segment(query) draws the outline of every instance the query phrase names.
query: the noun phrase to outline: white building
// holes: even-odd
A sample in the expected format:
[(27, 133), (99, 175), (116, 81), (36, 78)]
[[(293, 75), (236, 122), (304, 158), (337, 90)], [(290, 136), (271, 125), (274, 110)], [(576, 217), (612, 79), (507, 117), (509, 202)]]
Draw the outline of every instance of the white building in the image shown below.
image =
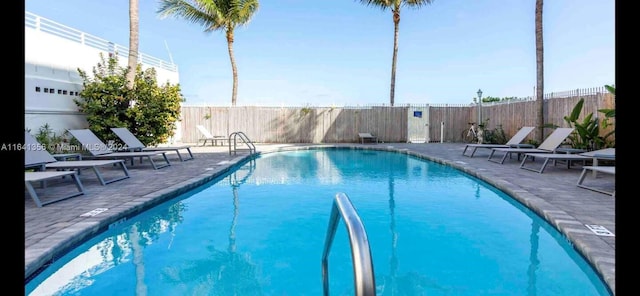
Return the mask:
[[(87, 128), (88, 124), (83, 114), (79, 112), (74, 102), (82, 88), (82, 80), (77, 72), (78, 67), (91, 75), (93, 67), (100, 61), (100, 52), (106, 57), (110, 53), (118, 55), (120, 65), (127, 68), (128, 48), (41, 17), (29, 12), (25, 12), (25, 127), (36, 133), (41, 126), (48, 124), (59, 136), (67, 129)], [(179, 83), (178, 67), (174, 64), (139, 52), (139, 62), (144, 69), (151, 67), (155, 68), (157, 75), (157, 82), (162, 83), (169, 82), (173, 84)], [(181, 135), (177, 133), (172, 141), (179, 141)]]

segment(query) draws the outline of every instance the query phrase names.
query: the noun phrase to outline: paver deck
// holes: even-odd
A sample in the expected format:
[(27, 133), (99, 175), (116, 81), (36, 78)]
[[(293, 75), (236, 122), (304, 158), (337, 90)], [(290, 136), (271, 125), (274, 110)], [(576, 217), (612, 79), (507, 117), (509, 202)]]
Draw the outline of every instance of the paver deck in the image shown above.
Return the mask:
[[(46, 265), (80, 243), (105, 229), (112, 223), (133, 215), (205, 183), (227, 172), (250, 156), (245, 151), (231, 156), (227, 146), (199, 146), (192, 144), (195, 160), (180, 162), (176, 156), (170, 156), (171, 166), (155, 171), (148, 162), (131, 166), (128, 162), (131, 178), (103, 186), (99, 184), (97, 179), (89, 174), (80, 175), (86, 191), (85, 195), (54, 203), (38, 208), (25, 190), (25, 281)], [(594, 267), (615, 294), (615, 236), (600, 236), (588, 229), (585, 225), (601, 225), (615, 235), (615, 198), (576, 186), (581, 170), (579, 165), (568, 168), (562, 165), (546, 167), (544, 175), (521, 169), (519, 160), (507, 159), (503, 165), (486, 160), (490, 152), (478, 151), (472, 159), (461, 154), (466, 144), (444, 143), (412, 144), (408, 143), (382, 143), (377, 145), (363, 144), (256, 144), (257, 152), (264, 153), (292, 149), (307, 149), (311, 147), (359, 147), (363, 149), (380, 149), (405, 153), (452, 166), (489, 183), (505, 192), (543, 217), (567, 237), (575, 247)], [(590, 184), (613, 187), (614, 177), (608, 174), (599, 174)], [(51, 182), (46, 193), (53, 193), (66, 188)], [(91, 211), (94, 215), (85, 215)]]

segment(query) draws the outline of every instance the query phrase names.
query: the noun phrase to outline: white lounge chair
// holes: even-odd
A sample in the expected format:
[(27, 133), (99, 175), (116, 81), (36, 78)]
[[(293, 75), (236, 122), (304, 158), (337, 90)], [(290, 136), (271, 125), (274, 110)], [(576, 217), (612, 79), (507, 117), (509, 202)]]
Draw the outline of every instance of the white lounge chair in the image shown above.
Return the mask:
[[(79, 175), (81, 169), (92, 169), (102, 186), (110, 183), (129, 178), (130, 176), (123, 159), (103, 160), (85, 160), (63, 161), (59, 161), (44, 148), (29, 132), (25, 132), (25, 168), (35, 168), (41, 171), (45, 171), (46, 169), (65, 170), (77, 170)], [(124, 173), (124, 176), (122, 176), (106, 180), (101, 172), (100, 168), (119, 165)]]
[[(129, 152), (116, 152), (112, 150), (105, 144), (89, 129), (80, 129), (78, 130), (68, 130), (70, 134), (80, 142), (84, 149), (86, 149), (92, 155), (89, 157), (96, 159), (130, 159), (133, 166), (134, 164), (134, 159), (137, 158), (144, 159), (144, 158), (148, 159), (154, 169), (159, 169), (172, 165), (166, 155), (166, 151), (151, 151)], [(164, 163), (160, 164), (156, 163), (153, 158), (158, 156), (162, 156)]]
[[(557, 128), (536, 148), (492, 148), (492, 151), (487, 160), (498, 163), (503, 164), (506, 158), (512, 154), (517, 154), (519, 160), (521, 155), (528, 153), (553, 153), (568, 137), (572, 133), (574, 129), (572, 128)], [(503, 157), (499, 161), (492, 159), (496, 152), (503, 152)]]
[[(191, 160), (194, 158), (191, 150), (190, 146), (186, 145), (180, 146), (170, 146), (148, 147), (143, 144), (137, 137), (126, 128), (110, 128), (124, 143), (129, 151), (174, 151), (178, 156), (181, 161)], [(179, 150), (184, 150), (188, 153), (189, 157), (183, 157)]]
[(373, 142), (378, 143), (378, 138), (370, 133), (358, 133), (359, 138), (361, 143), (364, 144), (365, 142), (365, 140), (370, 142), (373, 143)]
[[(533, 131), (535, 127), (525, 126), (520, 129), (517, 133), (513, 135), (511, 139), (504, 144), (475, 144), (471, 143), (466, 145), (462, 153), (463, 156), (473, 157), (477, 149), (480, 148), (490, 149), (495, 148), (534, 148), (533, 144), (522, 144), (521, 142)], [(468, 148), (471, 148), (471, 154), (467, 155), (465, 154)]]
[(201, 125), (196, 126), (198, 130), (202, 135), (202, 137), (197, 141), (203, 141), (202, 147), (203, 146), (205, 146), (207, 141), (211, 141), (212, 146), (216, 146), (218, 141), (220, 141), (224, 146), (224, 142), (229, 140), (227, 137), (223, 136), (215, 136), (210, 133), (205, 127)]
[[(38, 171), (36, 172), (25, 172), (25, 186), (28, 192), (35, 203), (39, 207), (56, 202), (67, 199), (77, 196), (85, 194), (84, 188), (78, 176), (76, 171)], [(48, 180), (56, 178), (62, 178), (68, 176), (72, 178), (79, 192), (75, 192), (61, 196), (56, 197), (53, 199), (42, 201), (36, 190), (33, 186), (32, 182), (39, 182), (42, 184)], [(43, 190), (47, 186), (42, 186)]]

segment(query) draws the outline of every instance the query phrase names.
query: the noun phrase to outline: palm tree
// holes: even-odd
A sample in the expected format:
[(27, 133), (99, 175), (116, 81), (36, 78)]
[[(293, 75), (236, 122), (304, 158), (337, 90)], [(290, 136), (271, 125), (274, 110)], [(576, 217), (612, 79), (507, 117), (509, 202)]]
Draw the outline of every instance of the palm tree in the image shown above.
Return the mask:
[(131, 90), (134, 86), (135, 79), (138, 60), (139, 42), (139, 19), (138, 12), (139, 0), (129, 0), (129, 19), (130, 25), (129, 42), (128, 65), (128, 71), (126, 76), (127, 82), (127, 88)]
[(392, 63), (390, 95), (390, 105), (394, 107), (395, 86), (396, 68), (397, 60), (398, 44), (400, 12), (402, 6), (406, 6), (414, 8), (419, 8), (425, 5), (433, 2), (433, 0), (361, 0), (359, 1), (367, 5), (376, 6), (384, 10), (390, 9), (393, 15), (394, 29), (394, 45)]
[(257, 10), (259, 6), (258, 0), (160, 0), (161, 5), (158, 11), (163, 18), (171, 15), (183, 18), (191, 22), (201, 24), (204, 28), (205, 33), (220, 30), (224, 30), (227, 42), (233, 77), (232, 102), (232, 106), (236, 106), (238, 81), (237, 68), (233, 52), (234, 30), (237, 26), (247, 24)]
[(544, 92), (544, 82), (543, 59), (543, 27), (542, 22), (543, 0), (536, 0), (535, 11), (535, 28), (536, 50), (536, 78), (537, 82), (536, 93), (536, 102), (538, 112), (537, 121), (537, 126), (539, 127), (539, 131), (537, 139), (538, 143), (542, 142), (544, 138), (543, 131), (544, 133), (544, 98), (543, 100)]

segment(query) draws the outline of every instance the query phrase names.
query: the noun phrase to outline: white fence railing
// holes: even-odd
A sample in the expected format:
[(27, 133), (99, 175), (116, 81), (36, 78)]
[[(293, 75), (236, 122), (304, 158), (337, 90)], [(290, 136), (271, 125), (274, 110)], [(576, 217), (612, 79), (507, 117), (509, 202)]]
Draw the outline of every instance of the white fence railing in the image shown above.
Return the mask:
[[(121, 57), (128, 58), (128, 47), (119, 45), (104, 39), (91, 35), (70, 27), (58, 23), (29, 12), (25, 11), (25, 26), (43, 32), (50, 34), (100, 50), (116, 54)], [(174, 72), (178, 72), (177, 65), (143, 53), (138, 53), (140, 63)]]

